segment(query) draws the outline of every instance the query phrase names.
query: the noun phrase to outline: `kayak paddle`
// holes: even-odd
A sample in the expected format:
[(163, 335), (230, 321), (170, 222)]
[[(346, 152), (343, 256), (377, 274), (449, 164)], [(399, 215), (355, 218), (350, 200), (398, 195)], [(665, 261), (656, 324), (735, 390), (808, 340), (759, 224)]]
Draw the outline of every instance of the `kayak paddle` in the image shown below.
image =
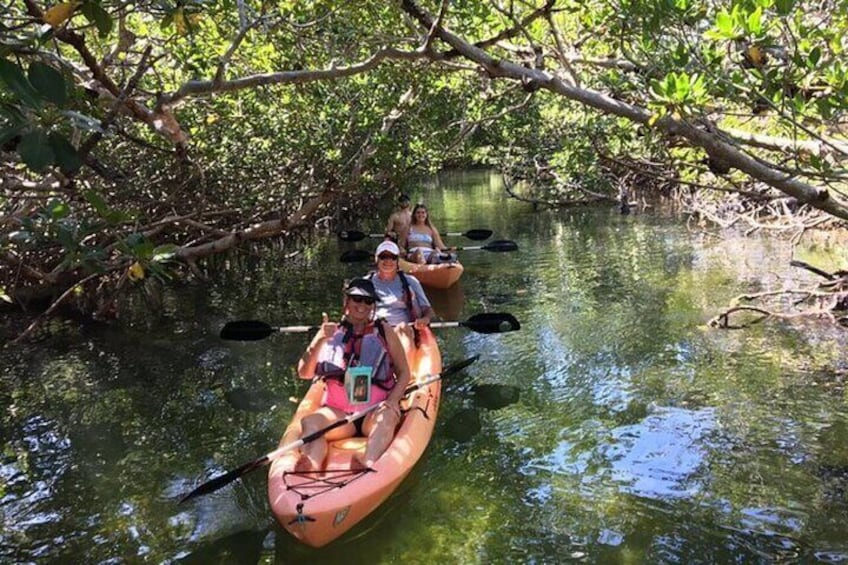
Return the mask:
[[(493, 231), (488, 229), (471, 229), (465, 232), (453, 232), (441, 233), (442, 236), (453, 236), (457, 237), (462, 236), (472, 240), (479, 241), (485, 240), (492, 236)], [(386, 234), (367, 234), (364, 232), (356, 230), (342, 230), (338, 232), (338, 236), (341, 240), (346, 241), (355, 242), (360, 241), (366, 238), (385, 238)]]
[[(275, 327), (259, 320), (243, 320), (226, 323), (220, 333), (220, 339), (243, 341), (255, 341), (264, 339), (275, 333), (302, 333), (319, 330), (320, 326), (293, 326)], [(511, 313), (479, 313), (471, 316), (468, 320), (460, 321), (432, 322), (430, 328), (446, 328), (462, 326), (479, 333), (503, 333), (520, 329), (520, 323)]]
[(517, 243), (511, 240), (496, 240), (481, 246), (459, 247), (455, 247), (456, 251), (478, 250), (478, 249), (493, 252), (508, 252), (517, 251), (518, 247)]
[[(202, 484), (181, 498), (179, 504), (183, 503), (196, 497), (216, 491), (239, 478), (269, 463), (289, 451), (296, 449), (321, 437), (330, 431), (346, 424), (362, 418), (379, 407), (383, 403), (377, 403), (371, 406), (342, 418), (323, 428), (298, 440), (286, 444), (256, 459), (242, 465)], [(422, 380), (408, 387), (404, 392), (405, 396), (440, 379), (458, 372), (470, 365), (478, 359), (478, 354), (467, 359), (453, 364), (446, 368), (439, 374), (429, 375)]]
[[(517, 243), (511, 240), (496, 240), (481, 246), (455, 247), (454, 249), (458, 251), (483, 250), (493, 252), (508, 252), (517, 251), (518, 247)], [(344, 263), (350, 263), (367, 261), (373, 258), (373, 253), (368, 250), (360, 249), (354, 249), (343, 252), (339, 260)]]
[(516, 331), (521, 328), (520, 322), (511, 314), (507, 313), (480, 313), (471, 316), (468, 320), (463, 321), (431, 322), (430, 328), (446, 328), (462, 326), (478, 333), (502, 333)]

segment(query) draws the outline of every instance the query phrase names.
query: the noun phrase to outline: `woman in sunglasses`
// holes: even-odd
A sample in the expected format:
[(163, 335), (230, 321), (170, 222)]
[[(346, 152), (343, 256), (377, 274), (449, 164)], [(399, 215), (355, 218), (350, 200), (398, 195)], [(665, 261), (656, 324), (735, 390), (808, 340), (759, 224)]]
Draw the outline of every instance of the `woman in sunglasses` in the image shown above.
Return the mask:
[(298, 365), (298, 375), (302, 378), (323, 378), (326, 386), (321, 408), (302, 418), (302, 432), (303, 438), (352, 413), (381, 402), (382, 406), (361, 419), (332, 430), (303, 447), (302, 454), (294, 468), (298, 472), (319, 470), (327, 453), (328, 442), (358, 435), (369, 437), (363, 459), (355, 461), (363, 468), (369, 468), (389, 446), (400, 418), (400, 401), (410, 378), (410, 371), (401, 342), (389, 324), (383, 320), (375, 320), (375, 306), (378, 296), (371, 280), (360, 278), (349, 282), (344, 292), (344, 315), (341, 323), (330, 322), (324, 313), (322, 325), (305, 351)]
[(366, 277), (372, 281), (378, 296), (377, 309), (377, 317), (386, 319), (390, 325), (394, 326), (406, 349), (410, 346), (413, 338), (412, 326), (421, 329), (429, 324), (433, 316), (432, 307), (419, 281), (414, 277), (399, 271), (400, 247), (392, 241), (383, 241), (376, 248), (375, 255), (376, 271)]

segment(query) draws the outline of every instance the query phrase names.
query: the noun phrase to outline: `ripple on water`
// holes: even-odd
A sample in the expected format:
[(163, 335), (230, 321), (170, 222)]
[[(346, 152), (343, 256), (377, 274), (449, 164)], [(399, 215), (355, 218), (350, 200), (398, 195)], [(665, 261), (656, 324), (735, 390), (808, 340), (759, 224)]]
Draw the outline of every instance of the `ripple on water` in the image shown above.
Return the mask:
[(534, 463), (555, 473), (580, 474), (584, 484), (597, 484), (600, 489), (608, 480), (614, 482), (620, 491), (643, 497), (658, 499), (690, 497), (698, 493), (703, 486), (699, 484), (698, 471), (704, 463), (709, 448), (705, 444), (706, 436), (716, 427), (715, 416), (713, 409), (689, 410), (674, 408), (663, 408), (646, 417), (641, 423), (621, 426), (607, 432), (601, 428), (593, 433), (603, 433), (606, 437), (595, 436), (594, 441), (586, 442), (570, 440), (562, 442), (549, 455)]

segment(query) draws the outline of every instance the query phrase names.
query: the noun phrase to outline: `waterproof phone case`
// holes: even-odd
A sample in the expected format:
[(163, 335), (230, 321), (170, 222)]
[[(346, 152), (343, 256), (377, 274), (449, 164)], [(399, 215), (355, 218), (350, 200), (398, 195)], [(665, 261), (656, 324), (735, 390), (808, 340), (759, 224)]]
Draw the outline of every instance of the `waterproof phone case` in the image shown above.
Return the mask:
[(347, 393), (348, 399), (351, 404), (366, 404), (370, 402), (371, 378), (372, 367), (360, 366), (358, 367), (352, 367), (347, 370), (345, 374), (345, 386)]

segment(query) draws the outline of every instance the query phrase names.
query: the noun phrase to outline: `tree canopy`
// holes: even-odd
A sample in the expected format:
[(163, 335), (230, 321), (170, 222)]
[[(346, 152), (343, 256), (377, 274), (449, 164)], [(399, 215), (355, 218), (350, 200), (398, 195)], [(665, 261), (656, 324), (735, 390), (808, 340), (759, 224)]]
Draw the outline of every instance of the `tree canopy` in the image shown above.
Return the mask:
[(7, 3), (0, 29), (0, 176), (0, 299), (22, 303), (40, 299), (53, 306), (74, 300), (85, 311), (107, 316), (122, 292), (153, 277), (166, 278), (180, 266), (253, 240), (279, 236), (288, 241), (373, 203), (414, 175), (450, 164), (486, 164), (533, 181), (532, 199), (561, 204), (605, 200), (626, 206), (634, 191), (681, 196), (694, 209), (721, 223), (720, 211), (706, 204), (729, 195), (755, 226), (774, 214), (793, 213), (801, 228), (848, 217), (845, 170), (847, 89), (845, 56), (848, 9), (843, 3), (782, 0), (719, 1), (708, 5), (688, 0), (598, 2), (590, 0), (436, 2), (195, 0), (128, 3), (117, 0), (77, 0), (55, 3), (25, 0)]

